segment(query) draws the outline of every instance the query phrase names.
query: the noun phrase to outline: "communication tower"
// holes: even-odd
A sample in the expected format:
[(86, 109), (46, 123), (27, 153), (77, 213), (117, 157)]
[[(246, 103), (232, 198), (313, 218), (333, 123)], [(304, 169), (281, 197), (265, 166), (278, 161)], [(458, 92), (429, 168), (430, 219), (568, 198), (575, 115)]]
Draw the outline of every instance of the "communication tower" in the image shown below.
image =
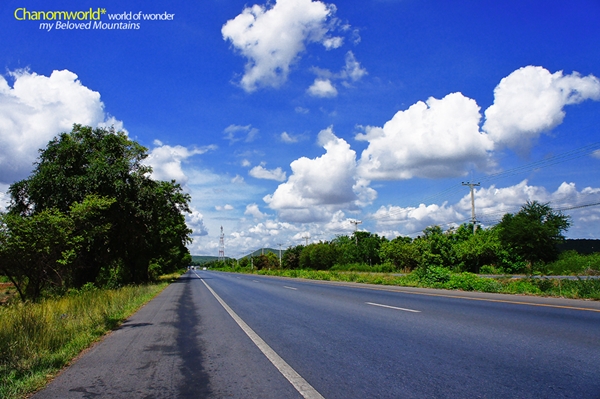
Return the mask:
[(225, 253), (224, 248), (225, 250), (224, 241), (224, 233), (222, 225), (221, 227), (221, 231), (219, 241), (219, 261), (224, 261), (225, 259)]

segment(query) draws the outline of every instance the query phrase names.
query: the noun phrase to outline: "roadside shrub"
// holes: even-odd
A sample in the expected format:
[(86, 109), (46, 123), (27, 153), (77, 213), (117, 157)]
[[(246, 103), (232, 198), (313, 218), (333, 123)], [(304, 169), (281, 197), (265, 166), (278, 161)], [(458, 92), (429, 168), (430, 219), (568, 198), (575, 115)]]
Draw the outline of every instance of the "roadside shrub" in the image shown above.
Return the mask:
[(419, 279), (419, 281), (425, 284), (435, 286), (441, 285), (449, 281), (452, 275), (451, 271), (445, 267), (437, 266), (433, 266), (431, 267), (423, 267), (416, 269), (414, 273), (416, 274)]
[(466, 272), (457, 274), (453, 274), (448, 281), (442, 287), (449, 289), (457, 289), (467, 291), (498, 292), (502, 291), (502, 284), (497, 281), (498, 280), (487, 278), (482, 278), (472, 273)]
[(553, 275), (565, 275), (586, 274), (595, 275), (600, 274), (600, 253), (596, 253), (585, 255), (580, 254), (575, 251), (566, 251), (559, 255), (559, 259), (546, 265), (547, 273)]

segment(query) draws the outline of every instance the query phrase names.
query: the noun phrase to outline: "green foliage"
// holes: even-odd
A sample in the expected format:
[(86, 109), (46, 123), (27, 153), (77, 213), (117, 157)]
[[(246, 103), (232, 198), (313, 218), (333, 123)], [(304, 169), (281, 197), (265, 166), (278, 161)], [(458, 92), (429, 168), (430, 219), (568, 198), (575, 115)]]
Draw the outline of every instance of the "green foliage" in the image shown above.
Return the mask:
[(565, 240), (562, 233), (570, 226), (569, 217), (555, 211), (547, 204), (541, 204), (536, 201), (530, 202), (528, 201), (517, 214), (505, 214), (498, 226), (500, 240), (503, 246), (510, 249), (527, 261), (530, 267), (538, 262), (549, 262), (557, 259), (558, 253), (557, 245)]
[(456, 247), (457, 256), (460, 262), (460, 269), (466, 271), (477, 273), (483, 267), (487, 265), (499, 265), (501, 257), (502, 248), (497, 229), (479, 229), (476, 233), (469, 235), (467, 239), (459, 242)]
[(304, 248), (303, 244), (297, 246), (288, 248), (282, 255), (282, 263), (283, 268), (290, 269), (296, 269), (300, 267), (300, 256)]
[(263, 254), (253, 257), (253, 265), (256, 270), (267, 269), (280, 269), (279, 258), (272, 252), (268, 252), (267, 254)]
[(429, 286), (438, 286), (443, 284), (449, 281), (451, 277), (452, 273), (450, 269), (439, 266), (432, 266), (430, 267), (424, 267), (416, 269), (414, 273), (415, 273), (421, 283), (423, 283)]
[[(105, 282), (111, 286), (148, 281), (162, 272), (171, 272), (187, 265), (192, 260), (186, 247), (191, 231), (186, 227), (184, 213), (189, 212), (189, 198), (175, 182), (154, 181), (149, 176), (152, 169), (141, 162), (147, 157), (146, 149), (128, 138), (125, 133), (107, 129), (75, 125), (71, 133), (64, 133), (53, 139), (41, 153), (31, 176), (10, 186), (11, 201), (8, 214), (4, 219), (4, 240), (11, 245), (0, 253), (0, 257), (36, 270), (24, 276), (16, 272), (17, 268), (12, 265), (6, 274), (32, 288), (23, 292), (24, 297), (38, 298), (39, 288), (49, 284), (77, 287), (89, 282)], [(28, 259), (27, 250), (34, 253), (44, 253), (33, 265)], [(36, 274), (45, 278), (42, 284)], [(32, 233), (22, 232), (21, 226)]]
[(352, 237), (342, 235), (333, 240), (333, 245), (337, 247), (338, 255), (336, 263), (343, 265), (346, 264), (354, 264), (361, 263), (371, 265), (375, 265), (381, 263), (380, 252), (380, 246), (388, 240), (383, 237), (379, 237), (378, 235), (363, 231), (355, 231)]
[(81, 243), (81, 237), (73, 235), (75, 227), (73, 221), (55, 209), (41, 211), (34, 215), (22, 217), (18, 215), (5, 214), (0, 216), (0, 223), (2, 227), (0, 234), (0, 271), (7, 276), (14, 284), (22, 300), (29, 298), (36, 300), (40, 296), (43, 289), (50, 285), (62, 287), (67, 285), (72, 271), (71, 267), (72, 261)]
[(499, 292), (502, 290), (502, 284), (496, 280), (487, 278), (482, 278), (472, 273), (466, 272), (461, 273), (452, 274), (450, 278), (442, 287), (446, 289), (457, 289), (465, 291)]
[(397, 271), (393, 264), (389, 263), (385, 263), (380, 265), (370, 265), (362, 263), (354, 263), (352, 264), (346, 264), (342, 265), (338, 264), (334, 265), (330, 270), (333, 271), (363, 272), (382, 273), (389, 273)]
[(587, 255), (580, 254), (575, 251), (567, 251), (561, 254), (557, 260), (546, 265), (546, 273), (553, 275), (577, 275), (581, 274), (600, 275), (600, 253), (594, 253)]
[(427, 269), (418, 269), (407, 275), (400, 276), (387, 274), (367, 272), (348, 272), (329, 270), (291, 270), (287, 269), (279, 270), (262, 270), (254, 272), (263, 275), (267, 275), (330, 281), (338, 281), (416, 287), (426, 287), (446, 289), (456, 289), (466, 291), (477, 291), (493, 293), (522, 294), (561, 297), (577, 299), (593, 299), (600, 300), (600, 280), (594, 279), (587, 279), (565, 280), (538, 278), (524, 278), (520, 279), (504, 278), (497, 279), (480, 277), (470, 272), (455, 273), (445, 268), (434, 267)]
[(421, 254), (416, 245), (413, 245), (412, 240), (408, 237), (402, 237), (400, 236), (390, 241), (382, 242), (380, 249), (380, 253), (381, 259), (385, 262), (391, 263), (398, 270), (409, 272), (413, 270), (421, 264)]
[(339, 249), (334, 243), (328, 242), (321, 242), (310, 244), (303, 249), (300, 256), (300, 268), (304, 269), (327, 270), (337, 263), (339, 253)]
[(413, 241), (417, 248), (421, 256), (420, 267), (455, 267), (457, 264), (457, 256), (454, 245), (458, 240), (453, 235), (454, 233), (452, 229), (445, 233), (439, 226), (433, 226), (425, 229), (424, 234)]

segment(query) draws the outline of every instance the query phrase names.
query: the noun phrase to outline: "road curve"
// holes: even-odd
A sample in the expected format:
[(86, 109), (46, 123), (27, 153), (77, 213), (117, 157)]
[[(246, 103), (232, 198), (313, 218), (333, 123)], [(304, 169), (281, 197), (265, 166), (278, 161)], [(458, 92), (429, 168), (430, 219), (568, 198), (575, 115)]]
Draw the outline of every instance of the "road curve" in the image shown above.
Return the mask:
[[(363, 286), (354, 284), (327, 284), (298, 280), (191, 270), (143, 308), (113, 333), (82, 356), (34, 398), (146, 397), (153, 398), (348, 398), (600, 398), (600, 306), (589, 302), (423, 290)], [(283, 368), (259, 344), (261, 340), (290, 370)], [(290, 372), (300, 378), (296, 383), (288, 377)], [(258, 342), (243, 326), (258, 337)]]

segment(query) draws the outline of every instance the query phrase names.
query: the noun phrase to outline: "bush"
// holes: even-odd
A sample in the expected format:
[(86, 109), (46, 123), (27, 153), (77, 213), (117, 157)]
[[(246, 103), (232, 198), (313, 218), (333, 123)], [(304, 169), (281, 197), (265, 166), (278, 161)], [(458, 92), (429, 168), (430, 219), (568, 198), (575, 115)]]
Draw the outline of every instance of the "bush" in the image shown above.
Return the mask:
[(480, 268), (480, 274), (486, 274), (495, 275), (506, 274), (505, 270), (501, 267), (493, 266), (489, 265), (485, 265)]
[(467, 291), (498, 292), (502, 291), (502, 284), (496, 280), (487, 278), (482, 278), (472, 273), (466, 272), (458, 274), (453, 274), (447, 283), (445, 283), (443, 287), (449, 289), (457, 289)]
[(559, 257), (559, 259), (546, 265), (546, 270), (548, 274), (555, 275), (564, 275), (589, 274), (591, 275), (600, 274), (600, 253), (596, 253), (585, 255), (580, 254), (575, 251), (565, 251)]
[(437, 266), (432, 266), (430, 267), (424, 267), (418, 268), (415, 272), (420, 282), (421, 282), (427, 285), (436, 286), (442, 285), (450, 280), (452, 273), (448, 268)]

